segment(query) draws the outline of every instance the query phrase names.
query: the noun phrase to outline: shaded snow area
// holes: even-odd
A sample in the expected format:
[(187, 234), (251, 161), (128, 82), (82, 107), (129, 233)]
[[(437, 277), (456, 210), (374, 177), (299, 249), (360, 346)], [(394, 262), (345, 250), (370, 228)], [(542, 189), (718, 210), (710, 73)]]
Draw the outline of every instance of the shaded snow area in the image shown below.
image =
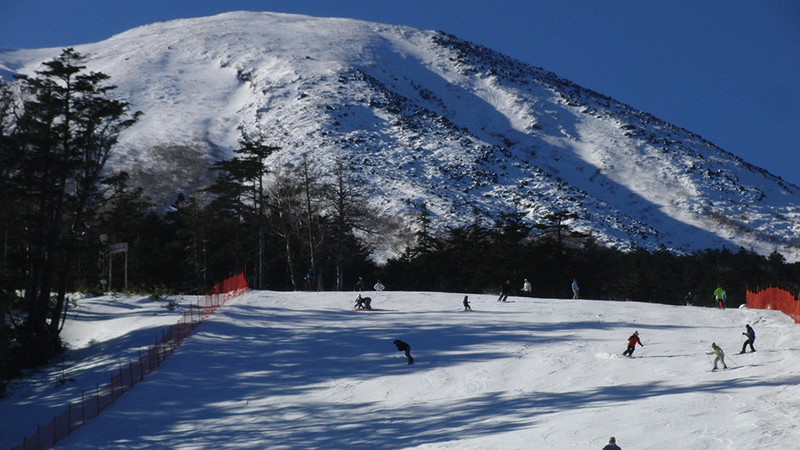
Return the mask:
[[(166, 362), (94, 419), (60, 442), (58, 448), (318, 448), (601, 449), (613, 434), (623, 449), (781, 449), (796, 448), (800, 433), (800, 328), (781, 312), (743, 309), (727, 310), (639, 303), (511, 297), (514, 302), (500, 303), (490, 295), (469, 295), (474, 312), (462, 312), (463, 294), (411, 292), (370, 293), (376, 312), (351, 310), (356, 293), (296, 293), (253, 291), (230, 301), (200, 326)], [(0, 447), (9, 448), (61, 410), (52, 406), (108, 380), (115, 361), (129, 357), (127, 349), (148, 343), (160, 329), (177, 321), (180, 313), (143, 298), (104, 298), (81, 300), (65, 326), (65, 337), (73, 347), (61, 363), (15, 383), (13, 396), (0, 402), (3, 429)], [(713, 341), (725, 350), (729, 369), (713, 372), (708, 352)], [(757, 331), (756, 353), (738, 354), (748, 322)], [(620, 356), (630, 334), (637, 329), (644, 344), (629, 358)], [(416, 364), (410, 365), (392, 343), (397, 338), (409, 343)]]

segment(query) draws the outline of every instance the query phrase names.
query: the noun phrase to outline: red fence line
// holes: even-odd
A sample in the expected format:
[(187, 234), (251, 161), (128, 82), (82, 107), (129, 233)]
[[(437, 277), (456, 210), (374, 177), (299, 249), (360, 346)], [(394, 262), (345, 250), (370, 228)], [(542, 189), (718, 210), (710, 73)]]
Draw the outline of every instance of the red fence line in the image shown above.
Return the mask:
[(62, 439), (97, 415), (156, 368), (182, 343), (186, 336), (206, 318), (229, 300), (246, 292), (249, 288), (243, 273), (216, 284), (197, 304), (191, 304), (177, 324), (170, 326), (147, 352), (136, 361), (130, 363), (128, 367), (113, 375), (108, 383), (102, 386), (96, 386), (94, 393), (87, 396), (83, 391), (80, 400), (69, 404), (65, 412), (53, 418), (47, 425), (37, 427), (37, 431), (22, 441), (14, 450), (49, 449)]
[(795, 323), (800, 323), (800, 301), (791, 293), (785, 290), (774, 287), (770, 287), (765, 289), (757, 289), (753, 292), (748, 288), (746, 292), (746, 302), (748, 308), (761, 309), (778, 310), (783, 312), (791, 317)]

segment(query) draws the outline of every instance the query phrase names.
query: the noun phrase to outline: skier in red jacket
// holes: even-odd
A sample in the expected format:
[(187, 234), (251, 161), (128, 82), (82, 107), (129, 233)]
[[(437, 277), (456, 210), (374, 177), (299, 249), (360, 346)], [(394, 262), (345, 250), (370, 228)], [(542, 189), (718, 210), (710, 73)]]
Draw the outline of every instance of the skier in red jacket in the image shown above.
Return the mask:
[(640, 346), (644, 346), (639, 337), (638, 331), (635, 331), (629, 338), (628, 342), (628, 346), (626, 350), (622, 354), (622, 356), (627, 356), (632, 357), (637, 342)]

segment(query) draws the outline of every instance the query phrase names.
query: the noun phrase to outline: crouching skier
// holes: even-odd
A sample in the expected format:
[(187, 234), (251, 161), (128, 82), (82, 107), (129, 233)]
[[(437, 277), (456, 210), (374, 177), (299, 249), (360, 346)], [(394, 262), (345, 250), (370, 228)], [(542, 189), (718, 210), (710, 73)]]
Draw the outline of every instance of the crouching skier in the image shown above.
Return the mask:
[(410, 345), (404, 342), (399, 340), (395, 340), (393, 343), (397, 346), (398, 350), (399, 351), (404, 351), (407, 358), (409, 366), (410, 364), (414, 364), (414, 360), (410, 353)]

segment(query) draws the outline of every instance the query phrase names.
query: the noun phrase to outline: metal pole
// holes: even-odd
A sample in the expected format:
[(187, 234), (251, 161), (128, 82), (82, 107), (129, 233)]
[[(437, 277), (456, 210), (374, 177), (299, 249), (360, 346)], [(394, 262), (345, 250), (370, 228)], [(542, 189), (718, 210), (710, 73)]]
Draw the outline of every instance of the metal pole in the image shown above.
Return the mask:
[(124, 277), (124, 285), (126, 291), (128, 287), (128, 252), (127, 247), (124, 253), (125, 274)]
[(113, 264), (113, 256), (110, 250), (109, 251), (109, 264), (108, 285), (108, 290), (111, 291), (112, 289), (112, 284)]

